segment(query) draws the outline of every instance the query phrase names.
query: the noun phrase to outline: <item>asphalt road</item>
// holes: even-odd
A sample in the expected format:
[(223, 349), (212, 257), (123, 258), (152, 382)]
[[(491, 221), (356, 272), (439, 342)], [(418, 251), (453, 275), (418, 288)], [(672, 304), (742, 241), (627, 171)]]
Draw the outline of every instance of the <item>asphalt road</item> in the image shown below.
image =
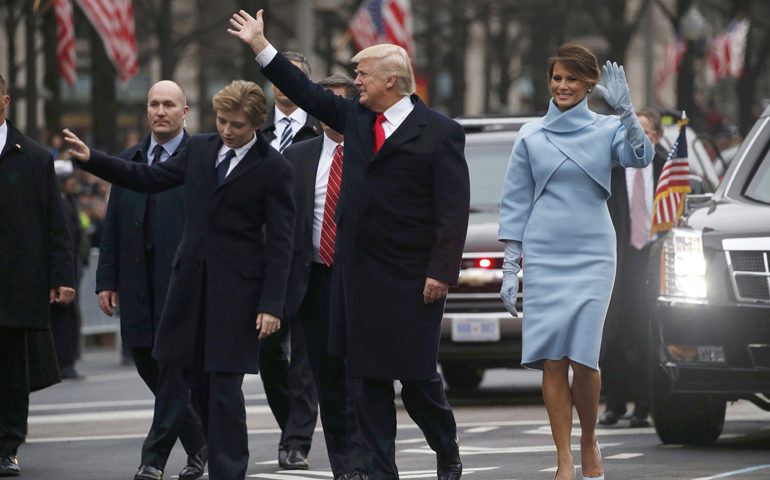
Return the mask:
[[(140, 448), (152, 418), (152, 396), (131, 366), (121, 366), (117, 354), (111, 351), (88, 352), (77, 366), (86, 379), (67, 382), (32, 394), (28, 442), (18, 450), (23, 479), (87, 480), (132, 479), (140, 461)], [(476, 480), (552, 479), (555, 471), (556, 455), (539, 389), (540, 377), (538, 372), (503, 370), (488, 371), (479, 391), (473, 394), (449, 395), (458, 423), (465, 478)], [(652, 428), (632, 429), (622, 420), (616, 427), (599, 429), (607, 479), (770, 479), (770, 412), (764, 412), (745, 401), (729, 406), (724, 431), (715, 448), (703, 448), (661, 444)], [(247, 408), (251, 457), (248, 477), (272, 480), (328, 480), (331, 476), (319, 423), (310, 455), (310, 471), (284, 472), (277, 469), (277, 446), (279, 431), (265, 400), (259, 376), (248, 376), (244, 384)], [(397, 458), (402, 478), (435, 478), (435, 456), (404, 410), (400, 408), (397, 447)], [(166, 478), (173, 478), (183, 466), (186, 456), (178, 443), (168, 463)], [(573, 447), (579, 460), (579, 427), (576, 423), (573, 433)]]

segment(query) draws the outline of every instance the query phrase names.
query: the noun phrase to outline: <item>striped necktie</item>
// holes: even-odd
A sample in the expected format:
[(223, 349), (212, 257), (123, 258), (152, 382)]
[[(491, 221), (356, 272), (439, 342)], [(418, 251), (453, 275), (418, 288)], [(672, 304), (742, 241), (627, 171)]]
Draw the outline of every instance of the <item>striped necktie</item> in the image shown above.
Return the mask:
[(336, 233), (336, 225), (334, 218), (340, 191), (341, 181), (341, 175), (343, 163), (343, 149), (342, 145), (338, 145), (335, 150), (328, 180), (326, 199), (324, 209), (320, 241), (319, 256), (326, 266), (331, 266), (334, 259), (334, 249)]
[(292, 122), (291, 117), (284, 117), (281, 121), (285, 123), (285, 126), (281, 136), (279, 151), (282, 153), (291, 143), (293, 139)]

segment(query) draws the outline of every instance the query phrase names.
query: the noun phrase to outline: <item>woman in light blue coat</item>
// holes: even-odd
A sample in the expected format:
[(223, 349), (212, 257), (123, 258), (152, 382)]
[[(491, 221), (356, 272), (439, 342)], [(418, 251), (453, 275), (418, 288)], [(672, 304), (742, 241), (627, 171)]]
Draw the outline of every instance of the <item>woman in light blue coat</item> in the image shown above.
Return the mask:
[[(590, 51), (580, 46), (564, 44), (550, 60), (549, 79), (553, 98), (546, 116), (524, 126), (518, 134), (507, 171), (500, 213), (499, 240), (505, 242), (504, 280), (501, 295), (511, 315), (518, 316), (514, 306), (518, 289), (516, 275), (522, 252), (526, 268), (524, 305), (522, 366), (543, 370), (543, 393), (558, 454), (557, 480), (573, 479), (575, 470), (570, 444), (573, 401), (577, 410), (581, 426), (581, 472), (584, 478), (604, 478), (600, 452), (595, 433), (600, 387), (598, 364), (603, 324), (614, 281), (616, 256), (615, 233), (606, 202), (610, 195), (610, 172), (613, 159), (625, 167), (642, 168), (651, 162), (655, 151), (634, 114), (623, 68), (609, 62), (604, 68), (606, 88), (597, 85), (600, 74), (596, 58)], [(587, 97), (597, 88), (620, 117), (599, 115), (587, 109)], [(568, 374), (570, 366), (574, 372), (571, 391)]]

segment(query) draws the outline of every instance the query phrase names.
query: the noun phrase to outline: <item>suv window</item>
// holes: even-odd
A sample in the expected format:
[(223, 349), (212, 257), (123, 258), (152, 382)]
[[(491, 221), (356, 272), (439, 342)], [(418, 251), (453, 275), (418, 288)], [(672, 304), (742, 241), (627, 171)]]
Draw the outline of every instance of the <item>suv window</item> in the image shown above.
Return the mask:
[(768, 151), (757, 168), (755, 173), (746, 190), (745, 196), (757, 201), (770, 204), (770, 151)]
[(515, 139), (515, 133), (511, 132), (496, 134), (491, 133), (483, 134), (472, 134), (467, 136), (465, 154), (470, 176), (471, 192), (471, 223), (479, 223), (493, 221), (497, 221), (501, 197), (507, 168)]

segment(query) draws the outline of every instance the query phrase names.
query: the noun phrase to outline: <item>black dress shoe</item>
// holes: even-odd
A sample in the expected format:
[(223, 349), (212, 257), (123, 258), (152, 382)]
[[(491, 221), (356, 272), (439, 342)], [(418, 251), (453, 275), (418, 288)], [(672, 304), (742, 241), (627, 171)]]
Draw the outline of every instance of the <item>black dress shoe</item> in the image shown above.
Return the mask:
[(437, 476), (438, 480), (459, 480), (462, 475), (462, 464), (459, 452), (459, 440), (455, 438), (455, 451), (449, 454), (437, 455)]
[(357, 468), (354, 471), (347, 475), (347, 480), (368, 480), (368, 475), (363, 469)]
[(15, 451), (0, 459), (0, 477), (19, 476), (21, 472)]
[(179, 479), (184, 480), (192, 480), (197, 479), (203, 476), (207, 459), (207, 447), (204, 446), (200, 451), (193, 455), (188, 456), (187, 464), (179, 474)]
[(308, 460), (305, 454), (299, 450), (289, 450), (287, 454), (286, 458), (282, 463), (279, 456), (279, 464), (280, 468), (287, 470), (307, 470), (309, 466)]
[(650, 427), (650, 424), (651, 425), (646, 416), (644, 417), (634, 415), (634, 416), (631, 417), (630, 423), (630, 427), (633, 428), (641, 428)]
[(147, 465), (141, 465), (138, 471), (134, 476), (134, 480), (162, 480), (163, 476), (163, 472), (159, 470), (154, 467)]
[(625, 412), (616, 411), (616, 410), (607, 409), (600, 417), (598, 423), (602, 425), (615, 425), (618, 421), (625, 413)]

